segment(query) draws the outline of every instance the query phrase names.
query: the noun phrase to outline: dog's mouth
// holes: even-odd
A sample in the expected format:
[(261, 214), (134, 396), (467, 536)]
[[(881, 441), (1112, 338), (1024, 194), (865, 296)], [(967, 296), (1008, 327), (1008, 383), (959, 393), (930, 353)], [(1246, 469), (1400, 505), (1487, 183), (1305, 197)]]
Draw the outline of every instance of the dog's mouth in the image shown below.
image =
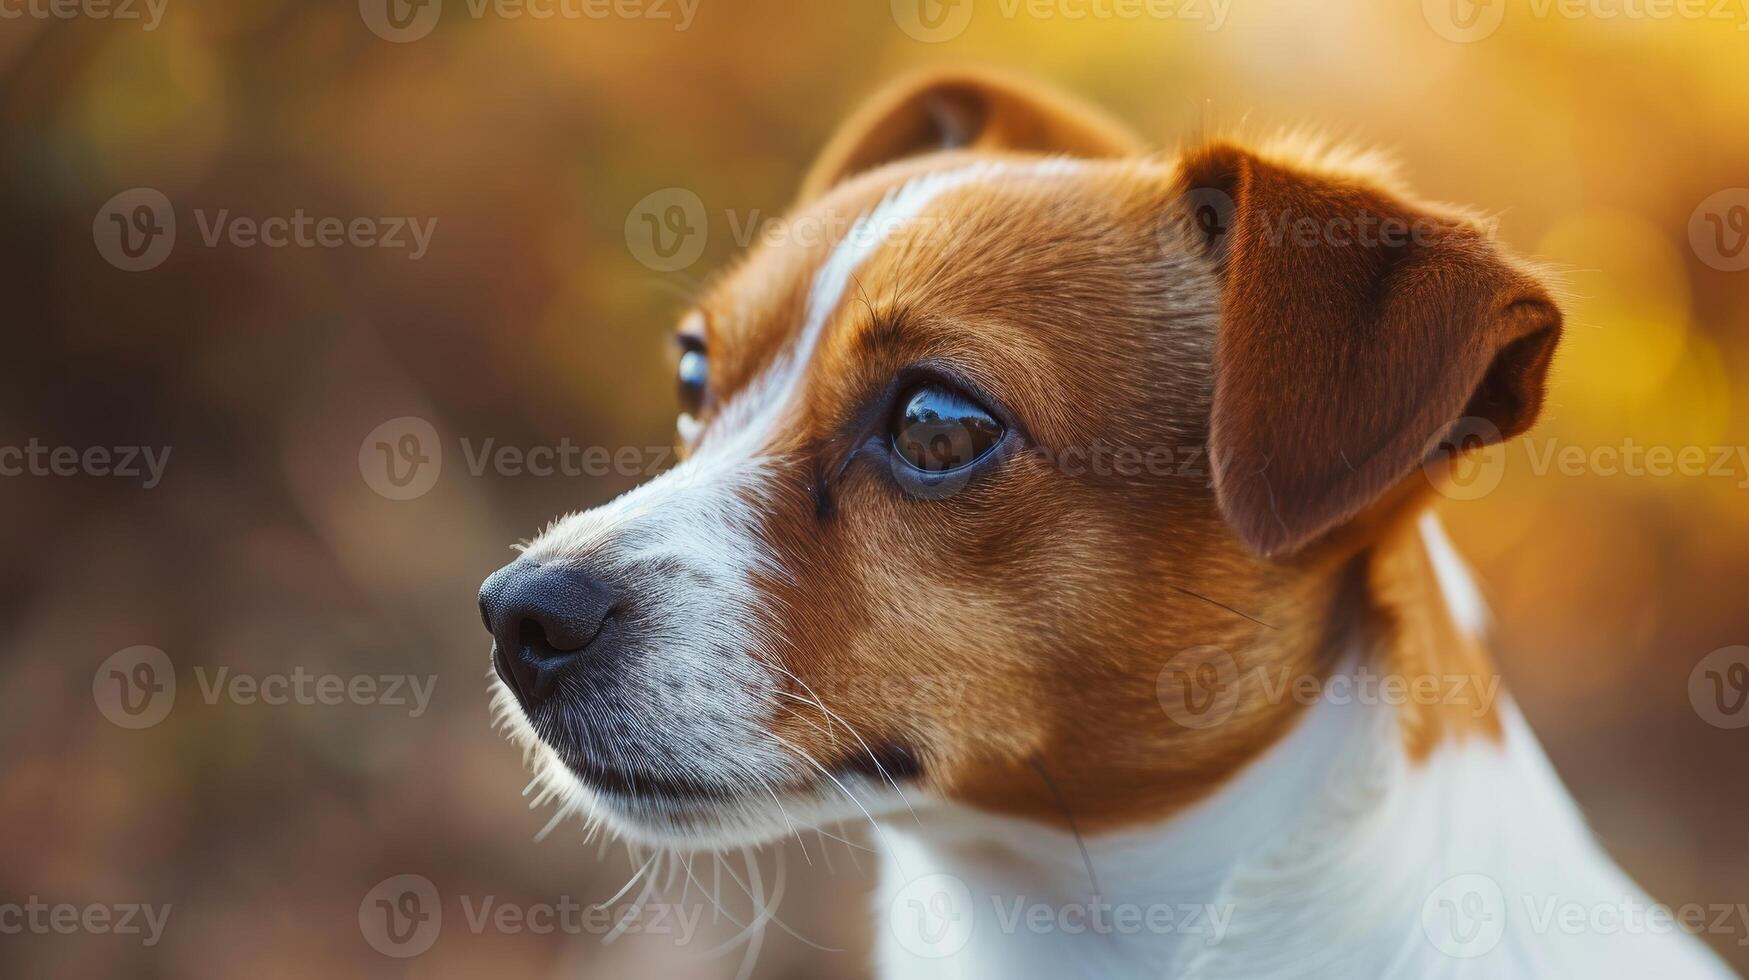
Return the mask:
[(587, 756), (574, 750), (555, 749), (570, 772), (591, 789), (600, 793), (631, 800), (646, 800), (671, 804), (710, 806), (738, 802), (770, 790), (793, 796), (804, 796), (853, 778), (875, 785), (900, 786), (920, 780), (923, 768), (916, 752), (899, 741), (880, 741), (846, 754), (824, 767), (824, 772), (816, 778), (787, 780), (750, 787), (713, 783), (684, 775), (662, 773), (646, 768), (632, 769)]
[(652, 800), (671, 805), (704, 805), (730, 803), (739, 800), (745, 793), (733, 787), (709, 783), (683, 775), (665, 774), (646, 769), (634, 770), (584, 757), (575, 752), (560, 751), (561, 758), (573, 775), (599, 794), (634, 800)]
[(543, 743), (590, 797), (592, 808), (629, 837), (689, 846), (758, 842), (788, 834), (790, 819), (839, 819), (880, 812), (885, 800), (909, 806), (907, 796), (925, 771), (916, 751), (897, 741), (871, 742), (826, 763), (811, 775), (715, 782), (687, 774), (605, 760), (571, 746), (559, 747), (544, 739)]
[[(580, 810), (605, 821), (624, 836), (662, 844), (701, 846), (762, 842), (789, 833), (790, 818), (811, 822), (853, 818), (911, 806), (907, 795), (924, 777), (923, 757), (909, 740), (863, 736), (840, 741), (831, 751), (808, 750), (751, 720), (735, 737), (711, 738), (711, 730), (687, 726), (692, 716), (670, 704), (627, 705), (630, 696), (606, 697), (612, 678), (594, 678), (595, 685), (562, 691), (532, 712), (501, 677), (495, 684), (509, 732), (527, 747), (539, 746), (537, 776)], [(570, 700), (580, 696), (592, 698), (587, 704)]]

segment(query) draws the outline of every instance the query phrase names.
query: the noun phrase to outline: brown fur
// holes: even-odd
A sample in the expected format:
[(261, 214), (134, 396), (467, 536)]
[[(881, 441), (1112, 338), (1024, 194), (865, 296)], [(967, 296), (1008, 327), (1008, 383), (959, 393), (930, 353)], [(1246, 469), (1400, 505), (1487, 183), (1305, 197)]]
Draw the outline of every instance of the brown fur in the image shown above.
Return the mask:
[[(888, 243), (858, 272), (855, 289), (828, 326), (806, 378), (803, 407), (785, 419), (773, 498), (759, 500), (769, 542), (790, 574), (767, 582), (776, 657), (866, 739), (910, 747), (931, 789), (987, 809), (1061, 824), (1067, 817), (1036, 767), (1049, 771), (1083, 829), (1152, 821), (1206, 795), (1293, 726), (1301, 703), (1266, 697), (1257, 676), (1322, 678), (1337, 652), (1371, 644), (1377, 669), (1413, 675), (1487, 671), (1487, 654), (1445, 612), (1412, 522), (1428, 486), (1417, 470), (1430, 442), (1462, 414), (1482, 415), (1511, 437), (1534, 421), (1560, 317), (1539, 287), (1460, 217), (1410, 204), (1355, 175), (1328, 175), (1217, 143), (1169, 164), (1141, 159), (1106, 162), (1071, 179), (974, 185), (955, 193), (941, 221)], [(1101, 116), (1062, 97), (960, 73), (914, 82), (853, 116), (806, 178), (797, 220), (859, 214), (918, 173), (1013, 150), (1130, 157), (1138, 144)], [(886, 428), (866, 418), (871, 399), (909, 364), (949, 363), (1014, 418), (1023, 449), (940, 501), (907, 497), (863, 439)], [(832, 243), (763, 245), (699, 300), (712, 357), (711, 408), (747, 384), (797, 334), (812, 277)], [(1431, 228), (1428, 241), (1400, 248), (1271, 247), (1262, 222), (1277, 211), (1327, 221), (1372, 212)], [(1230, 719), (1208, 728), (1180, 727), (1160, 706), (1178, 682), (1161, 670), (1184, 652), (1205, 646), (1230, 655), (1239, 687)], [(1062, 454), (1099, 445), (1171, 450), (1187, 472), (1074, 473)], [(833, 720), (798, 703), (774, 722), (779, 735), (824, 760), (853, 758), (859, 748)], [(1404, 739), (1419, 756), (1453, 733), (1497, 731), (1497, 721), (1435, 707), (1404, 710)], [(1209, 235), (1188, 192), (1213, 187), (1231, 199), (1230, 225)], [(965, 150), (938, 152), (944, 97)]]

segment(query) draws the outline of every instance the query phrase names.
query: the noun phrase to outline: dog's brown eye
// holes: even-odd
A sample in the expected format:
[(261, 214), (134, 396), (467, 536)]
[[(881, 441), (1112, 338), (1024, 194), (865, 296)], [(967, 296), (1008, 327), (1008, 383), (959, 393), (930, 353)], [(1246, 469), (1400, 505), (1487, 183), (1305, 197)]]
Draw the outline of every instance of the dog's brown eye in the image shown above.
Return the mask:
[(703, 405), (708, 381), (709, 367), (708, 357), (701, 347), (691, 347), (683, 351), (679, 360), (677, 372), (678, 395), (682, 406), (688, 413), (696, 413)]
[(940, 385), (927, 384), (915, 389), (903, 398), (894, 424), (893, 445), (895, 452), (913, 467), (926, 473), (944, 473), (968, 466), (985, 456), (1001, 439), (1005, 429), (988, 411), (964, 395)]

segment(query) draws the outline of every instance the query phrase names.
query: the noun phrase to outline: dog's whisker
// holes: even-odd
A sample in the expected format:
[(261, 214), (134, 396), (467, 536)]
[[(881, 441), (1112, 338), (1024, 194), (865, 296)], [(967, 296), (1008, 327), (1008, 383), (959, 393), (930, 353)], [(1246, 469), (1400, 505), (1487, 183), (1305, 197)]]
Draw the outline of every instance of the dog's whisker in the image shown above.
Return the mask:
[[(647, 901), (654, 894), (657, 873), (652, 873), (646, 879), (643, 887), (633, 901), (631, 910), (621, 916), (617, 924), (602, 939), (602, 945), (611, 944), (630, 927), (632, 923), (641, 917)], [(665, 848), (656, 851), (651, 860), (653, 865), (670, 852)]]
[(764, 890), (756, 853), (749, 848), (743, 847), (739, 849), (748, 872), (746, 880), (736, 874), (731, 863), (726, 869), (729, 876), (748, 898), (757, 914), (742, 928), (740, 933), (707, 952), (706, 957), (731, 949), (740, 942), (762, 936), (767, 925), (774, 925), (795, 940), (821, 952), (842, 953), (843, 949), (821, 945), (802, 935), (776, 915), (785, 891), (786, 869), (785, 859), (781, 850), (775, 854), (776, 876), (772, 893), (768, 897)]
[(830, 857), (829, 848), (825, 841), (823, 833), (818, 827), (813, 828), (816, 838), (817, 843), (819, 844), (828, 875), (832, 877), (836, 877), (836, 872)]
[[(598, 903), (597, 908), (605, 909), (611, 906), (626, 894), (633, 887), (659, 856), (659, 852), (643, 864), (621, 888), (618, 892), (604, 902)], [(637, 853), (634, 846), (628, 844), (628, 853), (632, 854), (635, 862)]]
[(836, 834), (818, 827), (812, 827), (815, 832), (831, 840), (837, 841), (850, 849), (864, 851), (870, 853), (877, 853), (874, 849), (866, 847), (849, 840), (844, 836), (839, 836), (845, 832), (840, 821), (835, 822), (838, 827), (840, 834)]
[(843, 726), (857, 742), (873, 763), (876, 769), (899, 796), (917, 825), (922, 826), (920, 819), (903, 790), (895, 779), (889, 774), (877, 755), (852, 725), (825, 705), (805, 680), (780, 665), (773, 664), (776, 668), (799, 684), (813, 700), (814, 705), (830, 719)]
[(771, 798), (785, 822), (786, 826), (793, 835), (794, 835), (805, 859), (811, 867), (812, 863), (799, 830), (791, 819), (774, 789), (766, 782), (762, 780), (761, 786)]
[[(718, 895), (707, 891), (702, 883), (695, 877), (690, 860), (682, 858), (682, 863), (689, 887), (696, 884), (703, 897), (710, 901), (714, 910), (713, 922), (720, 921), (721, 918), (728, 918), (730, 922), (738, 928), (744, 928), (744, 924), (732, 915), (721, 905)], [(719, 858), (718, 852), (711, 852), (714, 861)], [(686, 895), (684, 891), (679, 902), (684, 903)], [(720, 872), (717, 881), (720, 888)]]
[(670, 893), (674, 884), (678, 879), (680, 864), (679, 858), (680, 854), (678, 848), (671, 848), (668, 852), (668, 872), (659, 891), (664, 894)]
[(863, 850), (874, 854), (874, 850), (855, 843), (848, 839), (848, 834), (841, 820), (834, 823), (838, 830), (838, 835), (829, 835), (845, 844), (848, 855), (859, 877), (866, 877), (866, 873), (862, 867), (856, 855), (856, 850)]
[(765, 917), (771, 908), (767, 905), (760, 907), (763, 901), (763, 888), (760, 882), (757, 862), (748, 848), (743, 847), (741, 851), (748, 868), (748, 875), (760, 897), (753, 901), (758, 914), (748, 928), (752, 930), (748, 940), (748, 946), (736, 976), (736, 980), (749, 980), (763, 945)]
[(864, 805), (852, 792), (825, 767), (803, 750), (773, 733), (768, 733), (774, 740), (797, 754), (803, 760), (815, 768), (843, 793), (859, 810), (880, 839), (887, 854), (892, 855), (895, 862), (897, 852), (887, 840), (884, 831)]
[(561, 806), (552, 816), (542, 829), (535, 834), (533, 842), (540, 843), (571, 813)]

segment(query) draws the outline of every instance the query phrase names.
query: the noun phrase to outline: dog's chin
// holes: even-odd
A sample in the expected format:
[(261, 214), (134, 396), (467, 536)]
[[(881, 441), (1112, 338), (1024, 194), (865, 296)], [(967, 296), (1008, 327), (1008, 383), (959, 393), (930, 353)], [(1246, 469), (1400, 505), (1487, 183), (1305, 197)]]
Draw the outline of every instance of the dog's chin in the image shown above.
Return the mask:
[(525, 758), (542, 790), (540, 796), (633, 844), (689, 850), (726, 850), (770, 843), (809, 829), (841, 821), (872, 819), (906, 810), (911, 804), (909, 784), (916, 773), (906, 752), (887, 748), (809, 776), (750, 777), (741, 785), (607, 765), (570, 745), (552, 743), (537, 732), (506, 687), (495, 681), (494, 703), (501, 728), (524, 749)]

